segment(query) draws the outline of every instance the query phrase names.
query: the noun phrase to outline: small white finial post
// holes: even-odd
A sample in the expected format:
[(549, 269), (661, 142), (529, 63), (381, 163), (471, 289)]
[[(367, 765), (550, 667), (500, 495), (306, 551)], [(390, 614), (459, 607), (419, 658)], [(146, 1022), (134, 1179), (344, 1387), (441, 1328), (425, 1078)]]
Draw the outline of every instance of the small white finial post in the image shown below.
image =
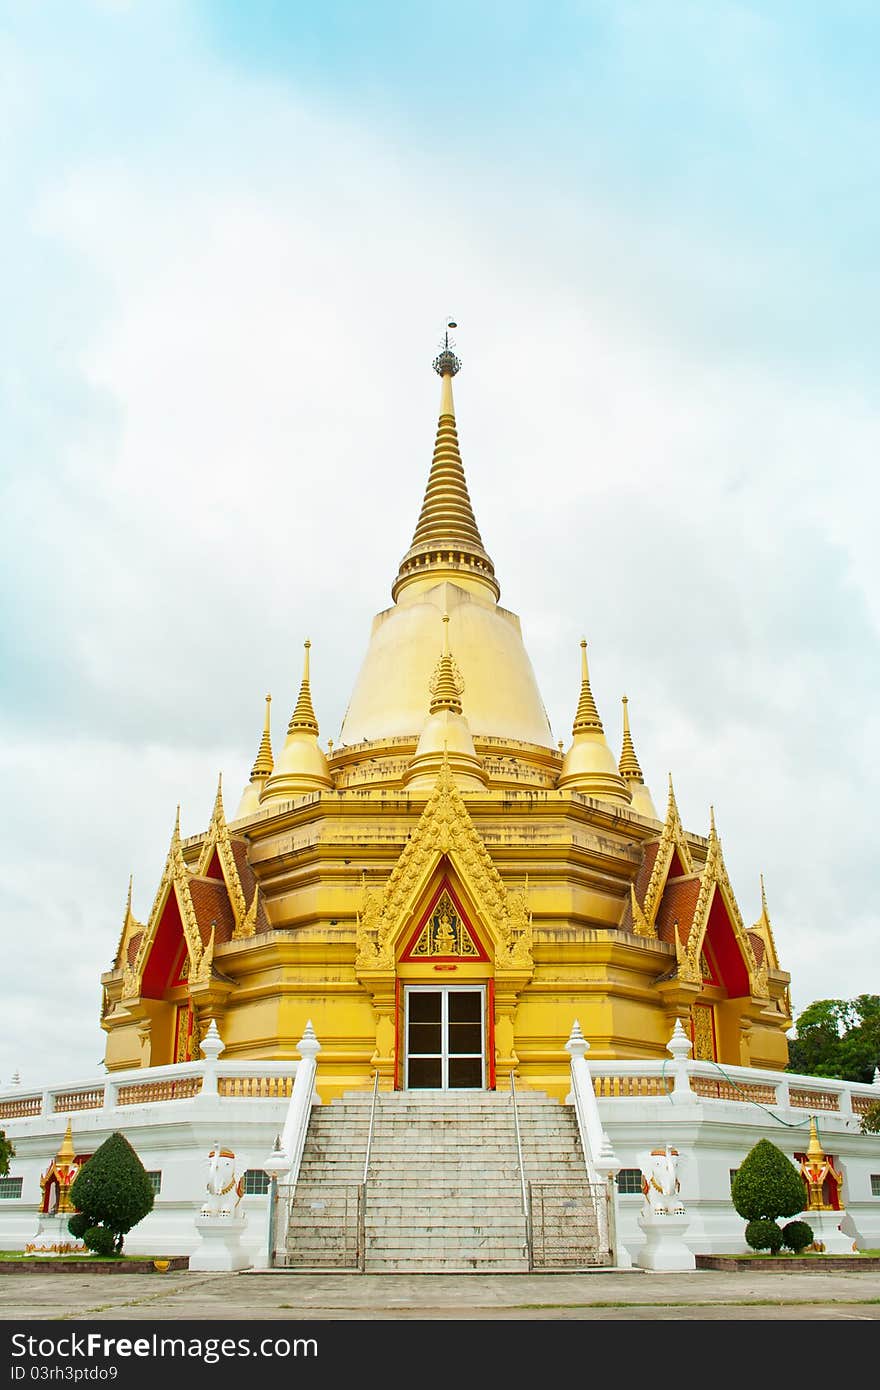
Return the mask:
[(578, 1019), (574, 1019), (570, 1036), (564, 1048), (569, 1054), (571, 1058), (577, 1057), (582, 1058), (589, 1049), (590, 1045), (588, 1041), (584, 1038)]
[(874, 1087), (880, 1088), (880, 1067), (875, 1066), (873, 1078), (873, 1083)]
[(200, 1049), (205, 1058), (201, 1090), (199, 1094), (199, 1099), (212, 1098), (218, 1094), (217, 1079), (217, 1062), (220, 1054), (224, 1049), (224, 1045), (217, 1028), (216, 1022), (212, 1017), (207, 1031), (200, 1044)]
[(315, 1059), (321, 1048), (320, 1044), (317, 1039), (311, 1020), (308, 1020), (305, 1026), (304, 1033), (297, 1046), (300, 1056), (304, 1059)]
[(683, 1027), (681, 1019), (677, 1018), (667, 1049), (674, 1059), (674, 1082), (672, 1094), (673, 1101), (679, 1103), (688, 1103), (692, 1097), (688, 1069), (688, 1055), (692, 1050), (692, 1044)]

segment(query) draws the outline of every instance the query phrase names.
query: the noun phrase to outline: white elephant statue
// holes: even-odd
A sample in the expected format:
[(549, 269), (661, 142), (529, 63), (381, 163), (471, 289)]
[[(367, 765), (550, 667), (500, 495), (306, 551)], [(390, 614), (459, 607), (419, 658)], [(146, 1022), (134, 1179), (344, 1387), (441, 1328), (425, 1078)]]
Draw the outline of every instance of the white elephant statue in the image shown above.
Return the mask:
[(216, 1142), (208, 1156), (207, 1198), (201, 1210), (201, 1216), (233, 1216), (244, 1191), (244, 1176), (235, 1179), (235, 1153)]
[(678, 1175), (679, 1154), (677, 1150), (667, 1145), (664, 1149), (655, 1149), (639, 1157), (642, 1174), (642, 1190), (649, 1213), (655, 1215), (683, 1214), (684, 1208), (679, 1198), (680, 1186)]

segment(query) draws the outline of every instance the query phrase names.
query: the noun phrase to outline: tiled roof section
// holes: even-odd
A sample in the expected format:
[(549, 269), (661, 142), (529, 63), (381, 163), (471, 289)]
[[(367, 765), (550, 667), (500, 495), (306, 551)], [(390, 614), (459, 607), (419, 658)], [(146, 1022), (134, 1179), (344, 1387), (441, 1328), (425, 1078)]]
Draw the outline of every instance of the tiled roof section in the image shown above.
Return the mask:
[(764, 959), (766, 952), (766, 945), (761, 935), (753, 930), (749, 930), (747, 934), (751, 943), (757, 963), (760, 967)]
[(127, 944), (126, 953), (128, 966), (133, 966), (137, 956), (143, 936), (143, 930), (132, 935)]
[(225, 884), (206, 877), (191, 877), (187, 882), (200, 932), (203, 947), (208, 944), (212, 923), (216, 924), (215, 937), (215, 946), (227, 942), (232, 938), (235, 924), (233, 911)]
[(634, 887), (637, 900), (641, 907), (644, 903), (645, 897), (659, 849), (659, 840), (650, 843), (645, 846), (643, 858), (636, 879)]
[[(647, 889), (656, 859), (659, 847), (659, 841), (652, 841), (645, 846), (642, 860), (638, 869), (634, 885), (635, 896), (639, 906), (643, 906)], [(628, 894), (624, 907), (621, 923), (621, 929), (629, 931), (633, 931), (633, 919), (631, 898)]]
[(669, 943), (673, 942), (674, 923), (678, 921), (678, 934), (681, 942), (685, 943), (688, 938), (700, 889), (700, 877), (695, 874), (667, 881), (656, 919), (657, 932), (660, 939)]
[[(239, 838), (229, 840), (232, 850), (246, 905), (250, 909), (257, 886), (256, 878), (247, 858), (247, 842)], [(262, 898), (258, 903), (255, 929), (257, 933), (271, 929)]]

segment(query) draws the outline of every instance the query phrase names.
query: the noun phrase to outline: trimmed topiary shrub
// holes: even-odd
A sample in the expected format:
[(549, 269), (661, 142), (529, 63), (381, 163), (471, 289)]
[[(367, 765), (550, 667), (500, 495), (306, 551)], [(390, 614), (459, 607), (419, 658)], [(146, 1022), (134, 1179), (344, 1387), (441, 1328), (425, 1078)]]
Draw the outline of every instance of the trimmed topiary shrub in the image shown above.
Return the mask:
[(786, 1224), (782, 1229), (783, 1245), (797, 1254), (813, 1242), (814, 1234), (812, 1227), (805, 1221), (793, 1221)]
[(783, 1234), (776, 1222), (766, 1218), (758, 1218), (748, 1222), (745, 1231), (745, 1238), (748, 1245), (753, 1249), (757, 1251), (769, 1249), (774, 1256), (783, 1245)]
[(151, 1211), (154, 1203), (154, 1195), (148, 1175), (135, 1151), (123, 1135), (117, 1131), (107, 1139), (81, 1169), (70, 1189), (70, 1200), (88, 1220), (84, 1238), (91, 1249), (95, 1249), (88, 1239), (96, 1227), (103, 1227), (112, 1235), (112, 1249), (121, 1253), (125, 1234)]
[(88, 1228), (84, 1234), (84, 1242), (89, 1250), (99, 1256), (108, 1257), (115, 1253), (116, 1241), (113, 1231), (102, 1225), (96, 1225)]
[(777, 1218), (796, 1215), (804, 1209), (807, 1198), (805, 1185), (799, 1171), (784, 1153), (769, 1141), (762, 1139), (756, 1144), (743, 1161), (730, 1187), (734, 1208), (749, 1224), (746, 1231), (747, 1242), (752, 1245), (748, 1232), (751, 1227), (766, 1222), (774, 1225), (779, 1239), (765, 1240), (766, 1232), (761, 1226), (762, 1245), (751, 1248), (771, 1248), (774, 1254), (781, 1247), (783, 1240), (782, 1232), (776, 1224)]
[(68, 1231), (77, 1239), (82, 1239), (91, 1224), (90, 1218), (81, 1212), (76, 1212), (68, 1221)]

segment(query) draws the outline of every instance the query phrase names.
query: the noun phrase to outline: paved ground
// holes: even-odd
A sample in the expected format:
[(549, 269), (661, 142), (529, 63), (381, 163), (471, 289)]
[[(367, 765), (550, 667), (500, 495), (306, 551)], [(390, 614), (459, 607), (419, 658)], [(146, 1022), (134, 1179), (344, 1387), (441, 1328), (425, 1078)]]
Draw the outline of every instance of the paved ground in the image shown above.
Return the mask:
[(206, 1319), (241, 1320), (413, 1320), (418, 1319), (473, 1320), (880, 1320), (880, 1277), (876, 1272), (794, 1273), (724, 1273), (708, 1271), (680, 1274), (611, 1271), (581, 1274), (487, 1275), (364, 1275), (283, 1273), (203, 1274), (189, 1272), (118, 1276), (33, 1273), (0, 1276), (0, 1320), (64, 1319), (73, 1321)]

